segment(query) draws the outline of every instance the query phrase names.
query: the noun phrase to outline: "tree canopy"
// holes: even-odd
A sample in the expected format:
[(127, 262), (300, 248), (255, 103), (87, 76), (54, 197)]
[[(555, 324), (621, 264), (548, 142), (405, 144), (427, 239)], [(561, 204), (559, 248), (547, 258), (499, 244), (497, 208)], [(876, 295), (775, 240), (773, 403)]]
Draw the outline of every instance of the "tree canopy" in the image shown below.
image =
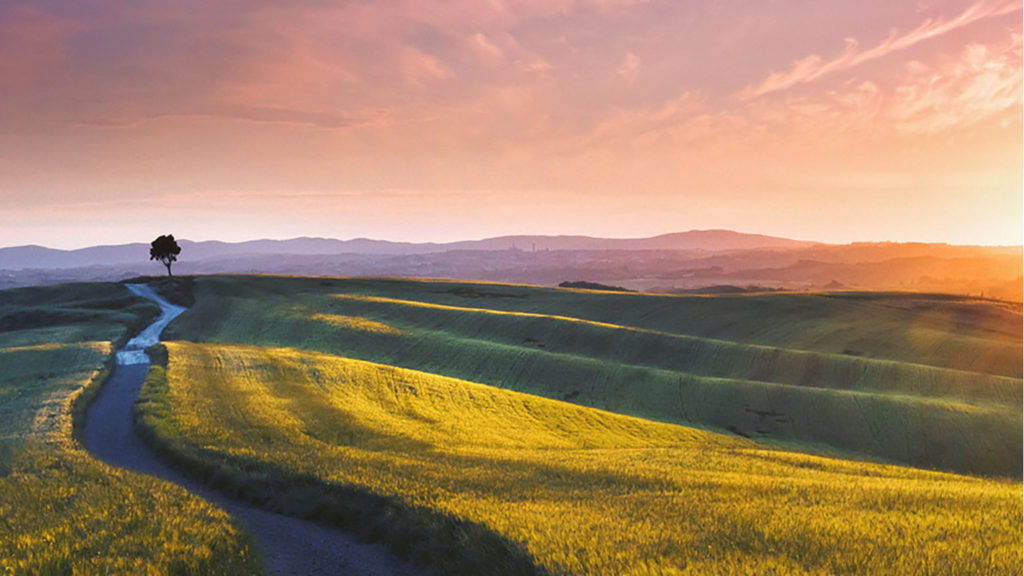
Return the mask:
[(167, 235), (162, 235), (157, 238), (151, 243), (150, 260), (157, 260), (164, 264), (167, 268), (168, 276), (172, 276), (171, 269), (171, 264), (177, 260), (177, 256), (182, 250), (175, 240), (173, 235), (169, 234)]

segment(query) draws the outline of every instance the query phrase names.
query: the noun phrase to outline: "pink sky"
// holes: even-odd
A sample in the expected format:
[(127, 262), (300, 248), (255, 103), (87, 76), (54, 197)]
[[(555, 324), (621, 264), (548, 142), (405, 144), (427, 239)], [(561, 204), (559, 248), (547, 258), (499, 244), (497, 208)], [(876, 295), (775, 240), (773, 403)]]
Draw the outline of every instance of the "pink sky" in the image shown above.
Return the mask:
[(98, 0), (90, 2), (0, 2), (0, 247), (31, 243), (63, 248), (142, 241), (170, 232), (181, 238), (235, 240), (305, 236), (441, 241), (521, 233), (638, 237), (691, 229), (724, 228), (820, 241), (913, 240), (981, 244), (1022, 243), (1022, 13), (1020, 1), (837, 1), (477, 0), (313, 1)]

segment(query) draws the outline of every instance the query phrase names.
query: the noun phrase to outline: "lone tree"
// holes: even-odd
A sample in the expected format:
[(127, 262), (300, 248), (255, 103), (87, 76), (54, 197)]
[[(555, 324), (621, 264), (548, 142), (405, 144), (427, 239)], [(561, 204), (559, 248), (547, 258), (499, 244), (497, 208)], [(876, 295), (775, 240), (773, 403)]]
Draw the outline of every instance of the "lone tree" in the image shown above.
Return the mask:
[(168, 272), (168, 276), (172, 277), (171, 268), (171, 264), (176, 261), (178, 253), (180, 255), (181, 249), (176, 242), (173, 235), (162, 235), (152, 242), (150, 252), (151, 260), (158, 260), (166, 266)]

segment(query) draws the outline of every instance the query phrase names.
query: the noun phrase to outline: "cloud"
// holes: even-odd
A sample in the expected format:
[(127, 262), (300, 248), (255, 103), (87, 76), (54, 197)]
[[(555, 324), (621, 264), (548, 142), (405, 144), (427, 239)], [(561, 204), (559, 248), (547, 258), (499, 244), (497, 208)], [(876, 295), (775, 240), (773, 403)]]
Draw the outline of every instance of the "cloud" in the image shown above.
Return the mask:
[(406, 83), (417, 86), (422, 86), (429, 82), (448, 79), (453, 76), (452, 70), (437, 58), (413, 46), (404, 46), (399, 53), (398, 65), (400, 74)]
[(641, 68), (641, 60), (632, 52), (628, 52), (624, 58), (622, 63), (617, 70), (617, 74), (626, 80), (630, 84), (634, 83)]
[[(785, 22), (805, 27), (803, 4), (791, 3), (776, 21), (739, 9), (729, 15), (690, 7), (655, 5), (634, 11), (631, 1), (569, 0), (410, 0), (328, 3), (303, 0), (287, 5), (259, 0), (226, 11), (197, 0), (185, 0), (188, 10), (163, 2), (132, 4), (76, 23), (93, 29), (66, 44), (67, 29), (39, 24), (54, 20), (38, 10), (0, 8), (0, 28), (16, 20), (45, 41), (37, 52), (59, 67), (59, 90), (37, 82), (0, 105), (12, 109), (9, 119), (35, 115), (30, 120), (78, 127), (167, 129), (175, 120), (204, 139), (219, 130), (257, 132), (246, 124), (267, 125), (262, 134), (295, 134), (290, 126), (337, 132), (321, 135), (337, 148), (430, 157), (461, 153), (528, 156), (587, 154), (603, 147), (616, 153), (641, 146), (678, 145), (688, 151), (706, 143), (773, 143), (772, 134), (825, 133), (815, 122), (846, 135), (866, 126), (886, 130), (862, 119), (882, 115), (905, 132), (944, 130), (1003, 107), (1015, 81), (1005, 55), (993, 46), (984, 56), (976, 49), (974, 69), (963, 63), (957, 77), (926, 54), (917, 72), (903, 74), (905, 95), (896, 92), (893, 78), (872, 76), (797, 99), (786, 93), (775, 99), (733, 99), (735, 77), (750, 78), (747, 67), (763, 66), (764, 53), (751, 53), (727, 66), (716, 66), (719, 31), (740, 26), (731, 54), (756, 49), (766, 30)], [(1019, 9), (1019, 2), (976, 0), (975, 4), (956, 17), (929, 21), (868, 48), (849, 38), (841, 54), (831, 59), (813, 53), (749, 89), (751, 95), (771, 92), (908, 47), (982, 19)], [(676, 30), (685, 17), (693, 19), (693, 35)], [(954, 98), (943, 111), (942, 97)], [(0, 29), (0, 48), (8, 38)], [(283, 155), (294, 150), (281, 144)]]
[(152, 122), (191, 118), (206, 119), (222, 119), (249, 122), (289, 125), (326, 129), (335, 129), (359, 127), (382, 123), (377, 119), (359, 119), (336, 114), (292, 109), (268, 107), (252, 107), (220, 106), (188, 112), (166, 113), (155, 114), (147, 117), (134, 117), (123, 119), (113, 118), (76, 122), (72, 125), (85, 128), (137, 128)]
[(697, 93), (687, 92), (679, 96), (654, 107), (642, 107), (630, 109), (616, 109), (595, 126), (590, 136), (595, 142), (622, 141), (636, 141), (652, 134), (664, 133), (684, 124), (699, 116), (708, 112), (705, 98)]
[(1013, 34), (1008, 45), (1002, 47), (973, 44), (966, 47), (960, 58), (939, 69), (930, 69), (918, 63), (908, 67), (908, 80), (896, 89), (886, 113), (893, 126), (901, 132), (931, 134), (959, 126), (974, 124), (1009, 110), (1016, 110), (1019, 119), (1022, 100), (1021, 36)]
[(921, 42), (943, 35), (981, 20), (1008, 14), (1022, 9), (1020, 0), (983, 0), (972, 5), (955, 18), (934, 20), (929, 19), (910, 32), (901, 35), (894, 31), (886, 40), (871, 48), (862, 51), (855, 39), (847, 38), (845, 48), (839, 56), (827, 61), (816, 55), (810, 55), (796, 61), (787, 72), (774, 72), (757, 85), (749, 86), (739, 93), (740, 99), (748, 100), (770, 93), (787, 89), (796, 85), (811, 82), (828, 74), (853, 67), (911, 47)]
[(1020, 33), (1014, 32), (1001, 41), (966, 45), (956, 57), (939, 58), (928, 64), (916, 60), (907, 64), (896, 82), (877, 80), (849, 81), (832, 90), (782, 95), (778, 98), (723, 102), (690, 91), (656, 105), (615, 109), (596, 125), (581, 147), (590, 149), (629, 150), (637, 156), (652, 156), (661, 153), (696, 155), (706, 158), (746, 158), (757, 156), (811, 157), (844, 151), (908, 149), (908, 142), (916, 142), (915, 146), (927, 146), (939, 136), (965, 134), (994, 119), (1000, 126), (1020, 126), (1022, 111), (1022, 53)]
[(515, 64), (518, 69), (525, 72), (548, 72), (554, 68), (552, 64), (538, 54), (531, 52), (525, 53), (515, 60)]
[(630, 7), (647, 3), (651, 0), (505, 0), (498, 3), (509, 13), (521, 18), (548, 17), (567, 14), (575, 10), (590, 8), (604, 9), (611, 8)]
[(530, 73), (547, 72), (553, 68), (550, 62), (535, 52), (524, 48), (512, 33), (503, 29), (487, 35), (481, 32), (474, 33), (469, 39), (469, 49), (479, 63), (492, 68), (498, 68), (510, 62), (518, 71)]
[(69, 37), (78, 28), (74, 22), (61, 18), (38, 7), (25, 4), (14, 4), (0, 10), (0, 85), (30, 82), (51, 73), (63, 63), (67, 50), (66, 44)]
[(487, 38), (487, 36), (480, 32), (476, 32), (468, 38), (467, 43), (469, 50), (480, 64), (489, 67), (495, 67), (501, 65), (505, 60), (504, 52)]

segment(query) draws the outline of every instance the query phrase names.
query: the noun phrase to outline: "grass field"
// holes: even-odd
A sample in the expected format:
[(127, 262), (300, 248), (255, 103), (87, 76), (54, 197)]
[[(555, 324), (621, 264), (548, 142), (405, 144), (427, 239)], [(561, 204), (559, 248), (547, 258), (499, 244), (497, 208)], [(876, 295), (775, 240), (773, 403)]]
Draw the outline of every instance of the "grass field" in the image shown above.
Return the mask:
[[(168, 328), (164, 366), (153, 366), (137, 407), (140, 430), (161, 452), (207, 480), (268, 508), (345, 526), (443, 574), (1017, 574), (1022, 561), (1021, 305), (934, 295), (888, 294), (760, 294), (710, 297), (619, 294), (473, 282), (335, 278), (199, 277), (179, 279), (170, 296), (190, 309)], [(91, 458), (75, 440), (83, 409), (110, 365), (112, 351), (157, 310), (113, 283), (3, 291), (0, 300), (0, 574), (250, 574), (261, 569), (248, 540), (224, 513), (164, 482), (114, 469)]]
[(1022, 468), (1021, 305), (936, 295), (888, 294), (767, 294), (681, 297), (594, 292), (472, 282), (251, 277), (199, 277), (192, 287), (194, 306), (168, 329), (168, 337), (182, 340), (300, 348), (429, 372), (665, 422), (694, 425), (800, 448), (971, 474), (1020, 477)]
[(160, 574), (252, 574), (261, 570), (246, 539), (224, 513), (164, 482), (112, 468), (92, 458), (76, 441), (76, 425), (80, 424), (86, 403), (111, 366), (113, 350), (158, 310), (117, 284), (81, 284), (0, 292), (0, 573), (21, 575)]
[[(220, 483), (268, 505), (354, 527), (450, 574), (461, 566), (441, 564), (430, 531), (449, 532), (455, 517), (483, 527), (510, 545), (483, 549), (474, 543), (490, 534), (462, 534), (487, 572), (464, 570), (460, 573), (531, 573), (507, 552), (524, 549), (542, 572), (561, 574), (1011, 574), (1021, 566), (1021, 483), (1009, 480), (991, 480), (885, 465), (832, 459), (782, 450), (737, 437), (626, 416), (417, 371), (290, 348), (168, 342), (168, 368), (153, 368), (139, 407), (143, 424), (165, 451)], [(359, 330), (368, 335), (394, 336), (380, 319), (327, 321), (331, 329)], [(377, 516), (357, 512), (370, 494), (386, 499)], [(427, 531), (409, 529), (415, 520)]]

